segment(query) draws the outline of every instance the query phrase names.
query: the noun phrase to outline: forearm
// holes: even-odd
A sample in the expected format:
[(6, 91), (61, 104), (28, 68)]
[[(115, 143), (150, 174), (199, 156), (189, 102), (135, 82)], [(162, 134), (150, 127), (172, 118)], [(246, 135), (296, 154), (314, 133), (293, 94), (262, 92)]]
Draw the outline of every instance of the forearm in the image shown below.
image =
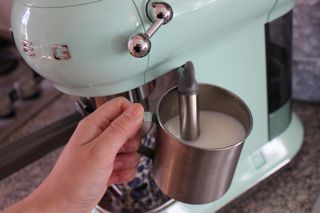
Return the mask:
[(22, 212), (27, 213), (44, 212), (39, 203), (34, 202), (30, 197), (28, 197), (22, 200), (10, 207), (6, 209), (5, 209), (3, 213), (15, 213)]
[(27, 197), (2, 212), (5, 213), (21, 213), (19, 212), (28, 213), (61, 213), (65, 212), (72, 213), (87, 213), (90, 211), (81, 211), (81, 208), (75, 208), (72, 202), (66, 200), (66, 196), (63, 196), (64, 193), (63, 190), (56, 188), (56, 190), (53, 190), (53, 187), (48, 187), (47, 184), (42, 184), (31, 194)]
[(48, 199), (45, 197), (40, 197), (42, 198), (34, 197), (33, 199), (33, 195), (30, 195), (30, 196), (17, 203), (10, 207), (4, 210), (3, 213), (21, 213), (19, 212), (28, 213), (61, 213), (65, 212), (72, 213), (87, 213), (91, 212), (87, 210), (81, 211), (81, 208), (73, 208), (72, 205), (66, 205), (58, 201), (58, 202), (53, 201), (53, 199)]

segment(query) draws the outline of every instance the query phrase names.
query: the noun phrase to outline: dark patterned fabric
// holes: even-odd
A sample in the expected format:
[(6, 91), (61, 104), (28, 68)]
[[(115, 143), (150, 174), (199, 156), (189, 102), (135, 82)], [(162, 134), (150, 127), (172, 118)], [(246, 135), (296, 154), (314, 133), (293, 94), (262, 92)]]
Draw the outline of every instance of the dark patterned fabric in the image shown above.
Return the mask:
[[(112, 212), (117, 213), (139, 213), (144, 212), (155, 209), (170, 200), (167, 196), (163, 194), (155, 183), (153, 179), (151, 174), (152, 164), (152, 160), (146, 157), (142, 156), (137, 168), (138, 172), (135, 178), (131, 181), (126, 184), (115, 185), (123, 193), (121, 197), (110, 190), (108, 190), (103, 199), (100, 203), (100, 207)], [(155, 138), (152, 136), (148, 135), (142, 140), (142, 144), (150, 148), (154, 148)]]

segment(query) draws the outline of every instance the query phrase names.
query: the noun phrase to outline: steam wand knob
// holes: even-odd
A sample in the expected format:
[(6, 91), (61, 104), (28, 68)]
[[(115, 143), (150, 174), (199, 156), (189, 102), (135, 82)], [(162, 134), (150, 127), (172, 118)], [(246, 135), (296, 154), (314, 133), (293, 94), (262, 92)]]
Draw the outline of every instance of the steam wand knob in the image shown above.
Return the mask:
[(166, 3), (162, 2), (154, 2), (150, 5), (152, 5), (152, 11), (151, 13), (153, 21), (153, 25), (148, 29), (146, 33), (141, 33), (134, 35), (129, 39), (128, 46), (129, 51), (131, 55), (137, 58), (141, 58), (144, 57), (149, 54), (152, 45), (150, 40), (153, 35), (160, 29), (160, 27), (166, 24), (172, 19), (173, 15), (173, 11), (170, 5)]

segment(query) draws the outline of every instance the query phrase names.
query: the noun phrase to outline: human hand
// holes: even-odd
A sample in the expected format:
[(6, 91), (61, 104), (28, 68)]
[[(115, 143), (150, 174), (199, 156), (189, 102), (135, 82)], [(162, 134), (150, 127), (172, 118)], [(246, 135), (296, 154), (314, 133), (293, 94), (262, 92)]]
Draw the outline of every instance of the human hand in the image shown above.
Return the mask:
[[(143, 109), (141, 105), (137, 104), (132, 104), (124, 98), (116, 98), (99, 107), (96, 111), (81, 121), (64, 149), (52, 171), (42, 184), (29, 196), (22, 201), (20, 205), (16, 205), (16, 211), (18, 207), (25, 212), (64, 212), (73, 213), (90, 212), (97, 204), (103, 196), (109, 185), (116, 183), (121, 183), (126, 182), (132, 179), (136, 173), (136, 168), (140, 155), (136, 152), (140, 144), (140, 140), (137, 133), (141, 126), (143, 118)], [(15, 206), (10, 209), (15, 210)]]

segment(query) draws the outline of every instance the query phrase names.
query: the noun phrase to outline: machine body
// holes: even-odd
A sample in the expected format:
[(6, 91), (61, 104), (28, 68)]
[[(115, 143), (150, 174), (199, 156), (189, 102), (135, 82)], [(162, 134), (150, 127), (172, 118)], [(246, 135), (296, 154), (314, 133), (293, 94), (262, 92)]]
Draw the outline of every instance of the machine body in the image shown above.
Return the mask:
[[(225, 195), (213, 203), (193, 206), (177, 202), (161, 210), (165, 212), (211, 212), (220, 208), (276, 171), (290, 161), (296, 154), (302, 145), (303, 129), (300, 121), (291, 110), (290, 93), (282, 93), (283, 87), (288, 88), (288, 81), (281, 81), (278, 87), (271, 88), (273, 75), (269, 74), (272, 70), (290, 70), (290, 66), (284, 66), (271, 60), (278, 53), (269, 48), (273, 42), (272, 36), (268, 36), (276, 21), (293, 8), (294, 0), (238, 0), (207, 0), (193, 1), (167, 0), (173, 11), (173, 18), (169, 23), (161, 27), (151, 38), (152, 50), (143, 58), (134, 58), (128, 50), (128, 42), (132, 35), (143, 33), (153, 24), (150, 12), (153, 1), (135, 0), (112, 1), (108, 0), (15, 0), (12, 16), (12, 29), (16, 45), (22, 56), (33, 69), (52, 82), (60, 91), (77, 96), (107, 96), (131, 90), (156, 79), (173, 70), (190, 60), (195, 65), (197, 82), (218, 85), (235, 93), (248, 105), (253, 117), (253, 129), (243, 148), (231, 186)], [(291, 49), (277, 58), (290, 58)], [(274, 106), (269, 105), (277, 98), (272, 94), (280, 94)]]

